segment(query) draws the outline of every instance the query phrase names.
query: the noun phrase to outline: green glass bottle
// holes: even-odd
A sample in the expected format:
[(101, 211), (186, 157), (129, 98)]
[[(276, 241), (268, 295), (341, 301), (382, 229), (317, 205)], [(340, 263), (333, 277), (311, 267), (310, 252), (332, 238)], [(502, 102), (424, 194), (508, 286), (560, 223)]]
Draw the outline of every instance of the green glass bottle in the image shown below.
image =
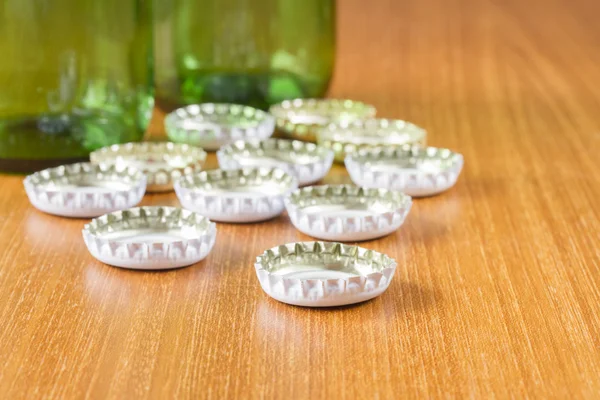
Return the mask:
[(322, 97), (327, 90), (334, 64), (335, 42), (335, 0), (156, 0), (156, 104), (166, 112), (186, 104), (204, 102), (220, 102), (244, 104), (266, 109), (269, 105), (291, 98)]
[(0, 0), (0, 109), (0, 171), (28, 171), (62, 163), (85, 159), (91, 151), (110, 144), (140, 140), (149, 122), (153, 107), (152, 0)]

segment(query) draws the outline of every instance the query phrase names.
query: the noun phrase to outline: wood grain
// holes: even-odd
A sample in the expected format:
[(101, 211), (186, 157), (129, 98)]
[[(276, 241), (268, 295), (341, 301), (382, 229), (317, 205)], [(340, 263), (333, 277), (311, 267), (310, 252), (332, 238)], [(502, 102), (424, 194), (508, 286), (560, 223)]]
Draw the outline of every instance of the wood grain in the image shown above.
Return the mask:
[[(148, 273), (111, 268), (90, 258), (79, 233), (84, 222), (45, 215), (29, 206), (19, 176), (0, 177), (0, 392), (3, 398), (112, 398), (231, 398), (598, 398), (600, 391), (600, 175), (600, 53), (599, 2), (591, 0), (407, 0), (339, 1), (339, 54), (331, 96), (356, 98), (377, 105), (381, 116), (406, 118), (428, 128), (430, 143), (464, 152), (467, 167), (455, 189), (442, 195), (416, 201), (405, 226), (395, 235), (363, 244), (397, 258), (400, 268), (388, 292), (375, 300), (344, 309), (318, 310), (291, 307), (269, 299), (260, 289), (252, 265), (255, 255), (280, 243), (310, 239), (294, 230), (286, 216), (256, 225), (219, 225), (218, 241), (211, 255), (199, 265), (175, 271)], [(174, 194), (147, 196), (143, 204), (178, 204)], [(348, 182), (345, 170), (336, 167), (325, 181)], [(162, 130), (158, 119), (151, 132)]]

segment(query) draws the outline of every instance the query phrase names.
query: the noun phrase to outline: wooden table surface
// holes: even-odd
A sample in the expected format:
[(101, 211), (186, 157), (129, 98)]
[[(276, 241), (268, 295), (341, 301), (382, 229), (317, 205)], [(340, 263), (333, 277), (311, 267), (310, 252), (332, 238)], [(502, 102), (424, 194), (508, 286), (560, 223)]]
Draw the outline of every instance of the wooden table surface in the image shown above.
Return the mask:
[[(333, 398), (597, 398), (600, 394), (600, 183), (600, 53), (599, 2), (592, 0), (380, 0), (376, 1), (344, 0), (339, 2), (339, 57), (330, 95), (360, 99), (377, 105), (381, 116), (408, 119), (428, 128), (430, 144), (456, 149), (465, 155), (465, 169), (455, 189), (439, 196), (416, 200), (405, 225), (392, 236), (362, 244), (395, 257), (400, 265), (389, 290), (377, 299), (352, 307), (333, 309), (306, 309), (278, 303), (262, 293), (253, 268), (254, 257), (267, 248), (286, 242), (311, 240), (291, 227), (287, 216), (255, 225), (218, 225), (218, 240), (208, 259), (192, 267), (166, 272), (139, 272), (110, 267), (94, 260), (85, 248), (80, 231), (84, 222), (45, 215), (30, 207), (18, 176), (2, 176), (0, 180), (0, 388), (2, 398), (114, 398)], [(174, 194), (146, 196), (144, 204), (178, 205)], [(336, 166), (325, 182), (348, 182), (345, 170)]]

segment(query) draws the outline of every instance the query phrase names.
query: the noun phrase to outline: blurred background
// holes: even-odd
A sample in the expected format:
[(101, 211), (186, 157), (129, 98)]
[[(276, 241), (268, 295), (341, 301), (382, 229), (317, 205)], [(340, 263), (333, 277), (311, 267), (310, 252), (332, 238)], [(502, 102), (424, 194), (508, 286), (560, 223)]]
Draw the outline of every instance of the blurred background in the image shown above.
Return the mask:
[[(367, 2), (357, 0), (121, 0), (1, 0), (0, 5), (0, 50), (4, 56), (0, 68), (0, 171), (27, 171), (87, 158), (89, 152), (110, 144), (141, 140), (151, 120), (154, 104), (158, 109), (150, 129), (152, 138), (164, 134), (163, 114), (183, 105), (208, 101), (248, 104), (262, 109), (286, 99), (326, 96), (359, 100), (377, 106), (378, 116), (402, 118), (425, 126), (432, 115), (466, 103), (473, 110), (490, 100), (500, 105), (513, 95), (525, 102), (539, 86), (534, 82), (549, 82), (547, 96), (561, 102), (573, 87), (590, 91), (585, 76), (598, 66), (599, 51), (558, 45), (566, 40), (561, 32), (567, 30), (572, 42), (592, 42), (598, 35), (589, 20), (597, 10), (597, 1), (580, 0), (577, 7), (569, 7), (566, 0), (503, 1), (487, 0), (378, 0)], [(556, 74), (556, 67), (574, 68), (572, 76)], [(454, 117), (448, 113), (449, 125)]]
[(153, 104), (157, 104), (164, 113), (187, 104), (210, 102), (242, 104), (264, 109), (285, 99), (322, 97), (326, 93), (334, 66), (336, 27), (336, 2), (332, 0), (108, 0), (100, 2), (92, 0), (3, 0), (0, 9), (0, 49), (5, 56), (0, 71), (0, 170), (25, 170), (85, 158), (89, 152), (111, 144), (141, 140), (149, 122)]

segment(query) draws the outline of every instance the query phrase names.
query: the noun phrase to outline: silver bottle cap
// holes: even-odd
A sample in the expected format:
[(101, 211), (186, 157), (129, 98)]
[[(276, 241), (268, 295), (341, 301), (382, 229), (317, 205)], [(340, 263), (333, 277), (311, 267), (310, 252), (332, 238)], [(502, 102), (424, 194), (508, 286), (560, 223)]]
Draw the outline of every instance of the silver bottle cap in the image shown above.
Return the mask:
[(253, 139), (262, 140), (269, 138), (273, 133), (275, 126), (275, 117), (261, 110), (252, 107), (234, 104), (203, 103), (191, 105), (175, 110), (165, 117), (165, 126), (167, 135), (171, 141), (199, 146), (210, 151), (218, 150), (222, 146), (238, 140), (249, 140)]
[(106, 147), (90, 153), (90, 159), (93, 164), (106, 165), (115, 165), (119, 167), (132, 167), (142, 170), (147, 176), (147, 192), (163, 192), (173, 190), (173, 181), (186, 174), (201, 170), (206, 158), (206, 152), (198, 147), (167, 142), (144, 142), (140, 143), (130, 143)]
[(358, 101), (343, 99), (295, 99), (293, 100), (287, 100), (272, 106), (269, 111), (276, 119), (276, 125), (278, 130), (282, 132), (284, 136), (295, 139), (315, 142), (318, 129), (332, 122), (339, 121), (349, 121), (374, 117), (376, 113), (375, 107)]
[(381, 253), (359, 247), (330, 242), (300, 242), (282, 245), (265, 251), (255, 262), (255, 269), (262, 288), (270, 296), (279, 301), (293, 305), (315, 307), (341, 306), (365, 301), (381, 295), (388, 287), (393, 277), (397, 265), (395, 260)]
[(353, 185), (325, 185), (308, 187), (296, 190), (286, 200), (286, 208), (293, 225), (302, 232), (310, 236), (320, 239), (334, 241), (361, 241), (373, 239), (387, 235), (397, 230), (403, 223), (410, 210), (412, 202), (410, 197), (400, 192), (383, 189), (374, 189), (360, 188)]
[(99, 166), (88, 163), (78, 163), (43, 170), (28, 176), (24, 179), (24, 187), (32, 205), (43, 212), (62, 216), (83, 218), (94, 217), (110, 212), (132, 207), (140, 202), (145, 192), (146, 184), (146, 179), (143, 173), (133, 168), (120, 168), (113, 166)]
[(238, 169), (244, 167), (275, 167), (280, 168), (297, 177), (300, 187), (320, 181), (329, 171), (333, 162), (333, 152), (329, 150), (311, 143), (280, 139), (268, 139), (263, 141), (236, 142), (220, 149), (217, 153), (219, 164), (222, 169)]
[(357, 154), (348, 154), (345, 159), (345, 165), (354, 183), (361, 186), (375, 188), (384, 188), (401, 191), (413, 197), (428, 196), (440, 193), (452, 187), (456, 182), (463, 166), (463, 156), (448, 149), (429, 147), (424, 148), (418, 147), (406, 146), (401, 148), (381, 148), (361, 151)]
[(426, 142), (427, 135), (425, 130), (411, 123), (402, 120), (382, 119), (368, 119), (366, 120), (342, 121), (332, 123), (323, 128), (318, 132), (317, 139), (317, 143), (334, 151), (336, 161), (342, 163), (346, 154), (353, 154), (359, 150), (377, 147), (388, 147), (392, 146), (396, 147), (409, 144), (424, 146)]
[(275, 168), (244, 168), (235, 170), (212, 170), (184, 176), (175, 183), (175, 190), (182, 206), (206, 216), (215, 221), (240, 223), (238, 222), (255, 222), (270, 219), (279, 215), (284, 209), (284, 197), (297, 188), (297, 179), (283, 170)]
[(207, 256), (215, 243), (216, 235), (216, 225), (207, 218), (191, 211), (172, 207), (152, 206), (150, 207), (140, 207), (112, 213), (93, 219), (90, 223), (85, 225), (82, 232), (85, 243), (92, 256), (104, 263), (118, 267), (147, 270), (179, 268), (199, 262)]

